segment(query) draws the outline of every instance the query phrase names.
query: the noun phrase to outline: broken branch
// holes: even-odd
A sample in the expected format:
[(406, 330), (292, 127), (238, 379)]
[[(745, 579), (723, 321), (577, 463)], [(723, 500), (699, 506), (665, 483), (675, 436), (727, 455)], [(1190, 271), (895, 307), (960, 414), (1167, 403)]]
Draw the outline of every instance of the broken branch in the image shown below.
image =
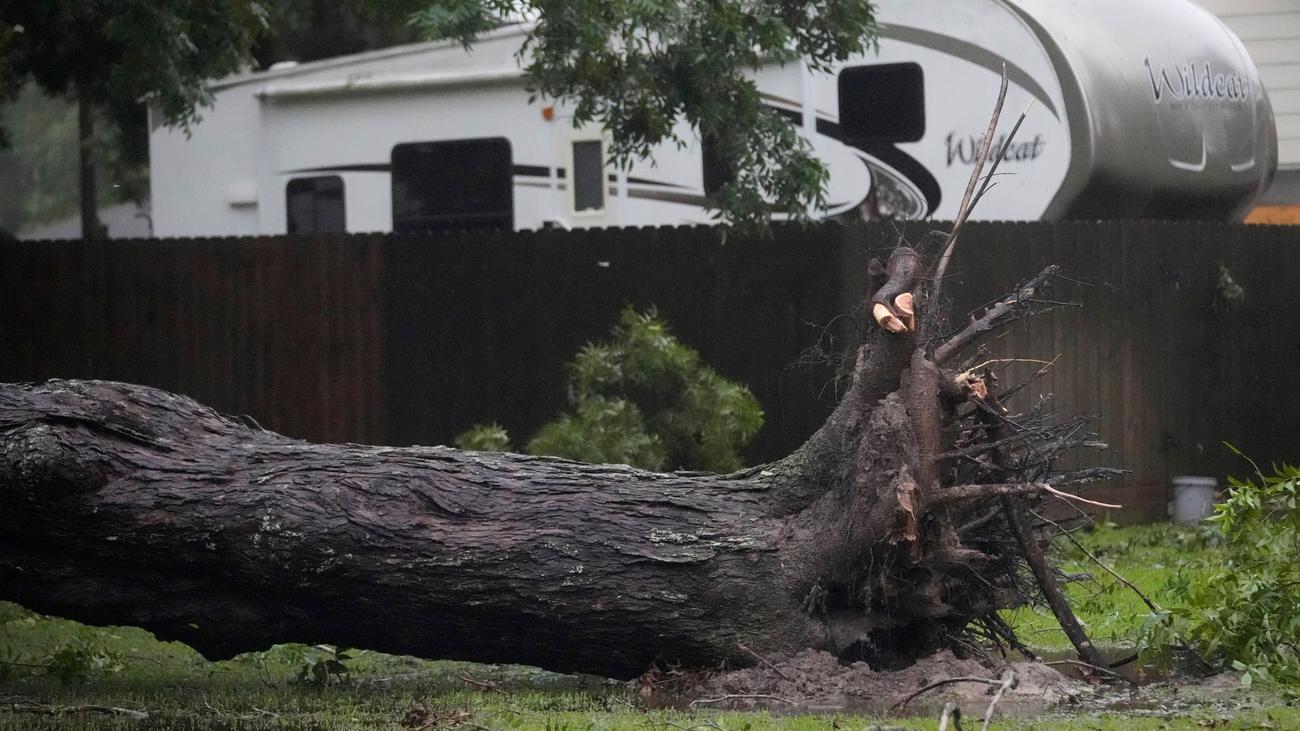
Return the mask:
[(1079, 660), (1071, 659), (1061, 659), (1063, 660), (1049, 661), (1042, 663), (1047, 666), (1068, 665), (1084, 668), (1092, 672), (1097, 672), (1117, 680), (1125, 680), (1123, 676), (1111, 669), (1090, 664)]
[(961, 714), (960, 707), (956, 704), (952, 702), (946, 702), (941, 715), (938, 731), (948, 731), (950, 719), (953, 723), (953, 727), (955, 731), (961, 731)]
[(913, 248), (899, 245), (893, 252), (886, 266), (887, 280), (871, 297), (871, 310), (873, 318), (879, 326), (889, 332), (896, 333), (908, 332), (915, 329), (915, 305), (912, 290), (916, 283), (920, 266), (920, 256)]
[(1027, 527), (1020, 513), (1020, 508), (1011, 496), (1003, 496), (1001, 500), (1008, 525), (1021, 548), (1023, 554), (1049, 606), (1067, 637), (1075, 647), (1081, 659), (1093, 665), (1104, 665), (1105, 660), (1090, 640), (1070, 608), (1069, 603), (1037, 540)]
[(971, 205), (973, 210), (988, 190), (999, 165), (1004, 158), (1017, 133), (1027, 116), (1035, 101), (1032, 96), (1026, 107), (1007, 136), (994, 161)]
[(975, 676), (957, 676), (933, 682), (925, 686), (892, 705), (890, 710), (897, 710), (905, 707), (908, 703), (921, 695), (937, 688), (956, 683), (971, 682), (981, 683), (992, 686), (998, 686), (1002, 681), (997, 679), (992, 679)]
[(729, 700), (744, 699), (754, 699), (773, 700), (792, 705), (798, 705), (795, 701), (769, 694), (729, 694), (715, 698), (697, 699), (690, 702), (688, 707), (693, 707), (697, 705), (707, 705), (724, 702)]
[(1000, 89), (990, 121), (977, 155), (976, 161), (971, 173), (965, 193), (946, 246), (936, 268), (934, 277), (933, 294), (937, 298), (948, 264), (954, 251), (961, 228), (973, 208), (975, 201), (973, 194), (987, 160), (993, 137), (998, 123), (1008, 87), (1007, 68), (1003, 63)]
[(94, 713), (121, 716), (135, 720), (147, 720), (149, 716), (148, 712), (120, 707), (94, 704), (63, 706), (52, 705), (32, 702), (15, 702), (9, 704), (12, 710), (31, 713), (40, 713), (54, 715), (85, 713)]
[(948, 503), (997, 496), (1004, 497), (1048, 493), (1063, 499), (1110, 509), (1122, 509), (1122, 505), (1104, 503), (1061, 491), (1046, 483), (1038, 482), (1024, 483), (985, 483), (956, 485), (940, 490), (928, 498), (930, 506), (936, 506)]
[(1157, 605), (1143, 592), (1129, 580), (1104, 563), (1073, 536), (1072, 532), (1065, 529), (1057, 523), (1031, 510), (1030, 513), (1039, 520), (1055, 527), (1078, 549), (1088, 558), (1107, 573), (1136, 594), (1150, 609), (1154, 613), (1158, 614), (1163, 610)]
[(987, 309), (980, 317), (971, 319), (967, 326), (935, 350), (932, 361), (940, 366), (981, 336), (991, 331), (1010, 315), (1014, 313), (1040, 290), (1051, 277), (1057, 273), (1058, 267), (1051, 265), (1042, 270), (1039, 274), (1020, 286), (1013, 292)]
[(988, 731), (995, 708), (1007, 690), (1015, 688), (1018, 684), (1018, 678), (1016, 672), (1009, 669), (1004, 671), (1001, 684), (992, 699), (985, 713), (982, 727), (982, 731)]
[(791, 682), (796, 682), (792, 678), (772, 662), (753, 650), (743, 643), (737, 643), (739, 649), (750, 655), (784, 679)]

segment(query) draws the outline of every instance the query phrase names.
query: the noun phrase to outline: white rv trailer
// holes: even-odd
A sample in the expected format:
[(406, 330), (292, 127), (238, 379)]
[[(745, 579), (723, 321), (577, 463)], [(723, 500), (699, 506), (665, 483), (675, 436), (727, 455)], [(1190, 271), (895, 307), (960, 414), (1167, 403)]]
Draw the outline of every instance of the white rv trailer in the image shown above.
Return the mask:
[[(1273, 175), (1278, 151), (1273, 116), (1254, 64), (1237, 38), (1216, 17), (1188, 0), (973, 0), (944, 3), (880, 0), (880, 50), (856, 57), (823, 75), (798, 64), (765, 67), (753, 77), (767, 104), (800, 128), (831, 171), (827, 209), (816, 214), (948, 218), (956, 213), (1005, 63), (1010, 83), (1000, 138), (1026, 106), (1029, 113), (1000, 167), (996, 191), (981, 202), (976, 218), (1003, 220), (1140, 217), (1239, 220)], [(713, 158), (688, 127), (678, 129), (687, 146), (663, 145), (625, 172), (608, 167), (602, 130), (575, 127), (565, 106), (529, 101), (516, 53), (529, 27), (520, 24), (487, 34), (468, 52), (453, 43), (417, 44), (235, 76), (214, 83), (215, 104), (189, 134), (154, 124), (150, 137), (154, 234), (170, 236), (650, 225), (711, 222), (704, 196), (722, 180)]]

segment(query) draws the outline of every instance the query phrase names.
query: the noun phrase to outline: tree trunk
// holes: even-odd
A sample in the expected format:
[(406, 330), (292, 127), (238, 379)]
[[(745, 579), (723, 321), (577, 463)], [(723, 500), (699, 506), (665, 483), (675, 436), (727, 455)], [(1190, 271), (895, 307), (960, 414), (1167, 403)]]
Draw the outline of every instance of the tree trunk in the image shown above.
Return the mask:
[(106, 231), (98, 216), (97, 199), (97, 182), (94, 131), (94, 107), (85, 97), (84, 93), (78, 92), (77, 99), (78, 122), (79, 170), (79, 197), (82, 237), (87, 240), (100, 240), (106, 237)]
[[(396, 448), (307, 444), (216, 413), (189, 399), (140, 386), (88, 380), (0, 386), (0, 598), (87, 622), (138, 625), (219, 658), (285, 641), (334, 644), (431, 657), (529, 664), (627, 677), (660, 662), (703, 666), (752, 663), (751, 653), (815, 647), (889, 668), (956, 641), (970, 622), (1022, 601), (1023, 560), (998, 512), (1000, 497), (1056, 490), (1047, 484), (1010, 482), (1012, 449), (999, 445), (994, 485), (972, 457), (984, 433), (969, 406), (988, 408), (986, 380), (941, 371), (918, 338), (923, 299), (916, 251), (901, 247), (879, 273), (885, 280), (869, 305), (879, 323), (858, 352), (852, 385), (831, 417), (804, 446), (780, 462), (728, 475), (652, 473), (626, 467), (431, 447)], [(1032, 302), (1033, 282), (1006, 301)], [(1034, 456), (1051, 451), (1040, 444), (1027, 446)]]

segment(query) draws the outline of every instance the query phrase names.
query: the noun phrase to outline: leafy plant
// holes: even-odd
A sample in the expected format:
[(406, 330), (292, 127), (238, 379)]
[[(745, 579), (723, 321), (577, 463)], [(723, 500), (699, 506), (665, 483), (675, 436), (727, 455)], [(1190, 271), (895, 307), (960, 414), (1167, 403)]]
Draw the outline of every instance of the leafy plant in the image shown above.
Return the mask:
[(124, 667), (117, 654), (83, 636), (65, 642), (44, 658), (43, 663), (45, 674), (66, 685), (81, 684), (92, 678), (119, 672)]
[[(644, 313), (625, 307), (609, 341), (585, 346), (568, 366), (570, 410), (543, 426), (526, 445), (528, 453), (558, 456), (592, 463), (624, 463), (648, 469), (695, 469), (722, 473), (742, 467), (741, 451), (763, 424), (763, 411), (748, 389), (726, 379), (703, 363), (698, 353), (675, 338), (667, 325), (653, 309)], [(457, 446), (492, 444), (510, 443), (505, 430), (494, 424), (477, 426), (457, 437)]]
[(349, 669), (345, 663), (352, 659), (346, 648), (322, 644), (308, 647), (300, 647), (302, 654), (302, 661), (295, 679), (296, 683), (318, 688), (323, 688), (333, 683), (345, 681), (349, 675)]
[(1255, 680), (1276, 680), (1292, 686), (1300, 683), (1300, 588), (1300, 512), (1295, 509), (1300, 496), (1300, 468), (1283, 464), (1267, 477), (1256, 467), (1258, 481), (1229, 478), (1230, 494), (1210, 519), (1223, 532), (1223, 550), (1199, 561), (1194, 559), (1175, 580), (1175, 587), (1187, 603), (1180, 616), (1181, 632), (1208, 659), (1231, 666), (1242, 673), (1242, 684), (1250, 685)]
[(18, 654), (14, 650), (7, 637), (5, 637), (3, 642), (0, 646), (0, 682), (3, 682), (17, 675), (17, 671), (22, 667)]

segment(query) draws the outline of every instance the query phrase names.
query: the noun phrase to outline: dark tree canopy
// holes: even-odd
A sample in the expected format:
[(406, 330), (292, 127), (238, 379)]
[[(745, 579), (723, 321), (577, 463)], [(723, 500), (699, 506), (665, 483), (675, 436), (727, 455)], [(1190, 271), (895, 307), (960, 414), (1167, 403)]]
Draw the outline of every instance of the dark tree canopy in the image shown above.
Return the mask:
[(0, 24), (13, 31), (0, 52), (11, 79), (32, 79), (51, 95), (74, 95), (107, 108), (133, 105), (144, 99), (155, 104), (165, 122), (183, 126), (197, 120), (197, 108), (212, 99), (206, 81), (245, 68), (254, 39), (266, 29), (266, 8), (260, 3), (247, 0), (120, 0), (110, 3), (51, 0), (40, 2), (7, 3), (0, 7)]

